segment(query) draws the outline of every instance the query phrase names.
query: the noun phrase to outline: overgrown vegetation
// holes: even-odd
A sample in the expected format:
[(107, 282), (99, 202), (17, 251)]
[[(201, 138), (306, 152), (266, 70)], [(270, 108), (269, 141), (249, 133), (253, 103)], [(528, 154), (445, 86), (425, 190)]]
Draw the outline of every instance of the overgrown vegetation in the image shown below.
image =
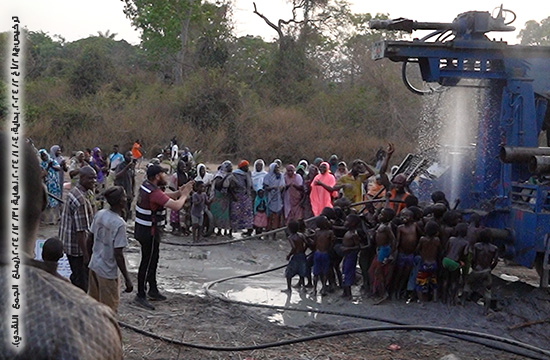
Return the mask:
[[(390, 141), (398, 144), (398, 156), (415, 149), (420, 115), (420, 98), (410, 94), (401, 83), (399, 66), (388, 61), (373, 62), (369, 50), (373, 41), (393, 35), (370, 31), (365, 24), (373, 17), (369, 14), (352, 14), (344, 0), (293, 0), (295, 7), (289, 19), (271, 19), (257, 8), (255, 13), (274, 29), (275, 41), (267, 42), (257, 37), (235, 37), (230, 26), (230, 4), (219, 1), (215, 4), (196, 0), (126, 0), (126, 13), (137, 27), (146, 30), (141, 46), (132, 46), (109, 32), (72, 42), (41, 32), (27, 32), (26, 107), (27, 133), (40, 147), (62, 144), (66, 153), (87, 147), (99, 146), (109, 150), (115, 142), (128, 149), (136, 138), (141, 140), (149, 155), (153, 155), (175, 135), (181, 144), (200, 150), (211, 160), (264, 157), (267, 161), (279, 156), (284, 161), (296, 161), (300, 158), (327, 157), (334, 152), (347, 161), (359, 156), (369, 161), (377, 149)], [(0, 102), (0, 115), (5, 117), (6, 105)], [(7, 37), (1, 36), (0, 41), (4, 49)], [(0, 90), (5, 91), (5, 84), (0, 82)]]

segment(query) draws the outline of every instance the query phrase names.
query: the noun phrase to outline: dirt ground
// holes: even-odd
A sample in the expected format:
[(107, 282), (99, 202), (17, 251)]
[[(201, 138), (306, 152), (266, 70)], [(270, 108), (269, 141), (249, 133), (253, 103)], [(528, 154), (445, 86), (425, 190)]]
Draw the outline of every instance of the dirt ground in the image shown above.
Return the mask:
[[(205, 246), (193, 246), (188, 238), (165, 234), (161, 250), (158, 275), (159, 285), (168, 300), (154, 303), (156, 310), (149, 311), (133, 304), (134, 294), (122, 294), (118, 317), (122, 322), (164, 337), (187, 343), (231, 348), (264, 344), (310, 336), (334, 331), (390, 324), (358, 318), (246, 306), (245, 303), (281, 306), (311, 310), (315, 309), (395, 320), (408, 324), (450, 327), (487, 333), (520, 341), (546, 349), (550, 348), (550, 293), (531, 285), (539, 282), (535, 271), (502, 263), (495, 271), (494, 296), (497, 300), (497, 310), (484, 317), (482, 306), (472, 302), (454, 307), (439, 303), (407, 304), (403, 301), (389, 301), (377, 306), (355, 288), (352, 301), (342, 300), (340, 290), (325, 297), (294, 289), (290, 295), (280, 292), (286, 287), (282, 269), (255, 276), (231, 280), (212, 285), (208, 295), (204, 285), (231, 276), (242, 276), (283, 265), (288, 251), (286, 240), (245, 240), (229, 244)], [(212, 351), (171, 344), (142, 335), (122, 327), (125, 359), (435, 359), (521, 359), (525, 357), (494, 350), (487, 347), (432, 333), (411, 331), (392, 331), (346, 335), (259, 350), (231, 351)], [(135, 280), (139, 258), (139, 244), (130, 237), (130, 244), (125, 253), (130, 270)], [(57, 233), (57, 226), (41, 227), (39, 238), (46, 238)], [(225, 240), (219, 237), (210, 237), (205, 242), (210, 244)], [(519, 280), (514, 282), (500, 280), (502, 273), (507, 280)]]

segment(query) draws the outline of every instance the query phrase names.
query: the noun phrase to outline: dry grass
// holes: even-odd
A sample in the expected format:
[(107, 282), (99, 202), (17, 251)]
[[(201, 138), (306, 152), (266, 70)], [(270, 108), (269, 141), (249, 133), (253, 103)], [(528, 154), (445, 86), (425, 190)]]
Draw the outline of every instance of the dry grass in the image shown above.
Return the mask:
[[(48, 148), (55, 143), (64, 146), (66, 154), (86, 148), (98, 146), (108, 152), (115, 143), (124, 151), (130, 148), (135, 139), (141, 139), (147, 157), (156, 156), (174, 135), (180, 143), (194, 150), (202, 150), (204, 161), (214, 161), (263, 158), (267, 162), (279, 157), (285, 162), (296, 162), (303, 158), (311, 160), (319, 156), (326, 159), (334, 153), (347, 162), (359, 157), (370, 162), (378, 148), (386, 146), (387, 142), (397, 143), (396, 161), (416, 148), (410, 132), (389, 121), (378, 121), (369, 115), (374, 105), (367, 105), (364, 110), (359, 109), (360, 101), (356, 98), (352, 104), (333, 99), (328, 95), (318, 96), (309, 103), (299, 107), (262, 105), (255, 96), (242, 89), (226, 95), (225, 103), (234, 104), (237, 99), (240, 108), (231, 110), (230, 116), (220, 120), (216, 126), (200, 129), (193, 125), (184, 111), (194, 99), (191, 90), (168, 86), (158, 83), (134, 82), (131, 90), (115, 91), (113, 84), (106, 84), (97, 94), (77, 100), (67, 94), (68, 88), (62, 81), (44, 80), (34, 82), (28, 87), (27, 106), (30, 111), (27, 132), (38, 146)], [(362, 123), (346, 121), (346, 111), (365, 111), (365, 119), (371, 119)], [(231, 85), (215, 78), (214, 94), (218, 94)], [(387, 137), (381, 137), (379, 129), (383, 129)], [(197, 89), (203, 95), (208, 92), (204, 89)]]

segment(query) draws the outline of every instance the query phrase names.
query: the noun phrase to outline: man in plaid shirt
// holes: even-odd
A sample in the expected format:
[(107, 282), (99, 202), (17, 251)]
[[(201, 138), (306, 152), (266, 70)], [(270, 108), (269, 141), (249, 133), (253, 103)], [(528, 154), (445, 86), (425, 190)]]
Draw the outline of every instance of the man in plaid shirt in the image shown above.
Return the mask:
[[(22, 211), (20, 222), (21, 235), (18, 242), (22, 264), (19, 268), (24, 283), (20, 295), (23, 300), (21, 307), (22, 311), (16, 323), (18, 334), (22, 334), (18, 348), (11, 343), (14, 339), (14, 330), (7, 325), (12, 323), (8, 319), (14, 298), (11, 282), (13, 266), (7, 262), (13, 255), (5, 251), (0, 262), (0, 315), (4, 321), (0, 327), (0, 359), (40, 359), (123, 360), (122, 338), (116, 317), (112, 310), (84, 293), (80, 289), (50, 273), (47, 263), (33, 259), (33, 252), (38, 231), (40, 216), (47, 203), (46, 190), (40, 176), (40, 168), (36, 154), (29, 144), (22, 147), (22, 170), (25, 175), (21, 177), (20, 191), (25, 194), (20, 203)], [(5, 216), (0, 218), (0, 229), (6, 234), (11, 227)], [(9, 204), (8, 191), (0, 191), (0, 204)], [(0, 131), (0, 148), (7, 148), (6, 137)], [(9, 178), (5, 176), (0, 176), (0, 188), (5, 189)], [(5, 236), (0, 240), (6, 247), (12, 241), (11, 237)], [(4, 159), (5, 165), (9, 167), (8, 160)]]
[(88, 165), (80, 169), (79, 176), (79, 182), (68, 194), (63, 207), (59, 232), (59, 237), (64, 245), (64, 250), (67, 255), (70, 265), (72, 273), (70, 277), (71, 282), (76, 286), (87, 292), (88, 286), (88, 272), (87, 268), (90, 258), (90, 254), (87, 248), (86, 243), (90, 226), (94, 216), (89, 194), (94, 189), (97, 179), (97, 175), (95, 170)]

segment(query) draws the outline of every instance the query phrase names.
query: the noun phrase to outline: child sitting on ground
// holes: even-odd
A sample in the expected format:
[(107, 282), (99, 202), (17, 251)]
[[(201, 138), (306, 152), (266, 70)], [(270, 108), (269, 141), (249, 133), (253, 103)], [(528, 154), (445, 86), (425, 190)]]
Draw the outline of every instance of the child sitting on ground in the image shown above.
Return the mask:
[(288, 240), (292, 248), (286, 258), (289, 262), (285, 270), (285, 275), (287, 283), (287, 289), (281, 291), (289, 293), (291, 292), (291, 284), (292, 278), (296, 275), (300, 276), (299, 284), (304, 284), (304, 280), (308, 274), (308, 267), (305, 252), (307, 248), (307, 242), (304, 234), (299, 232), (300, 224), (296, 221), (293, 220), (288, 223), (288, 228), (290, 235), (288, 236)]

